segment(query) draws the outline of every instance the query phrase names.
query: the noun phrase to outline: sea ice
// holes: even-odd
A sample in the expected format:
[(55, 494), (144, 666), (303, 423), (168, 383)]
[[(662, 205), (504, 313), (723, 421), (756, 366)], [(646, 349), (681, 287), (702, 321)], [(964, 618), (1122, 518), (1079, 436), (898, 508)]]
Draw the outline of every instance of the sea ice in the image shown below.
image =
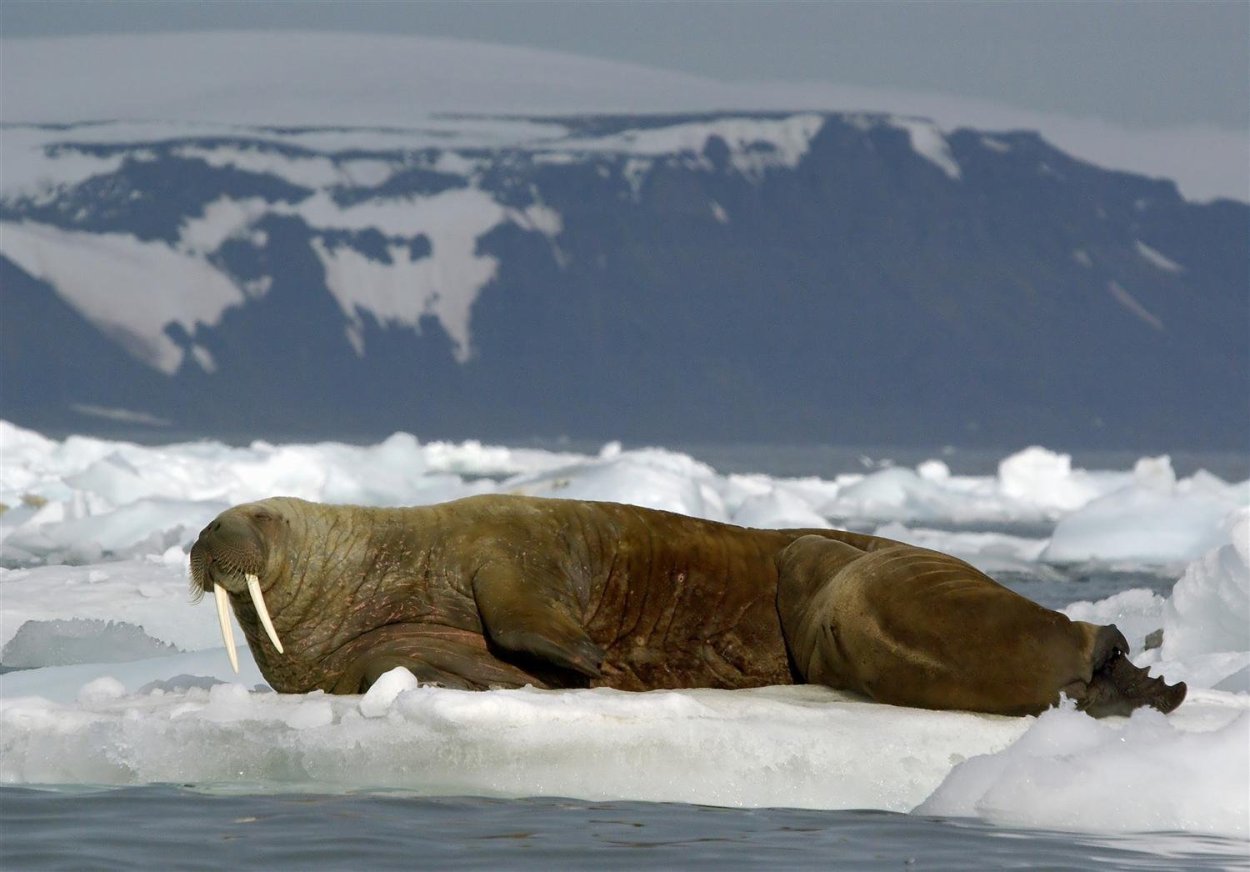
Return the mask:
[[(260, 441), (241, 449), (210, 442), (153, 447), (74, 436), (59, 443), (0, 421), (0, 502), (10, 508), (0, 515), (0, 566), (136, 558), (190, 541), (201, 526), (228, 505), (279, 494), (323, 501), (379, 505), (430, 504), (486, 491), (622, 501), (740, 524), (822, 526), (831, 521), (864, 529), (896, 522), (931, 529), (918, 544), (943, 549), (940, 527), (1058, 523), (1040, 560), (1183, 565), (1218, 540), (1218, 523), (1232, 508), (1250, 501), (1250, 483), (1228, 484), (1204, 472), (1177, 482), (1165, 459), (1142, 461), (1134, 473), (1074, 470), (1068, 457), (1035, 446), (1003, 460), (996, 476), (955, 476), (939, 461), (927, 461), (915, 470), (895, 467), (868, 473), (843, 473), (830, 480), (722, 474), (686, 455), (661, 449), (605, 450), (596, 456), (491, 447), (475, 442), (422, 444), (409, 434), (396, 434), (373, 447), (336, 444), (272, 445)], [(1035, 563), (1034, 544), (1025, 540), (974, 541), (953, 537), (952, 546)]]
[[(680, 452), (606, 445), (596, 456), (445, 442), (425, 444), (403, 433), (372, 446), (191, 443), (151, 447), (78, 436), (58, 442), (0, 421), (0, 600), (0, 663), (31, 668), (0, 674), (0, 782), (55, 784), (215, 783), (285, 790), (394, 788), (431, 794), (548, 795), (825, 808), (872, 808), (981, 817), (1004, 823), (1105, 831), (1173, 829), (1244, 837), (1250, 774), (1245, 758), (1250, 739), (1250, 521), (1246, 483), (1229, 484), (1202, 473), (1178, 482), (1165, 458), (1143, 459), (1133, 472), (1077, 470), (1066, 456), (1033, 447), (1003, 460), (995, 476), (956, 475), (940, 461), (825, 479), (723, 474)], [(618, 500), (744, 524), (814, 526), (850, 519), (883, 535), (952, 552), (984, 568), (1042, 573), (1044, 560), (1062, 557), (1140, 566), (1191, 561), (1169, 598), (1142, 589), (1066, 606), (1069, 617), (1122, 626), (1138, 664), (1191, 685), (1188, 701), (1166, 718), (1152, 711), (1097, 722), (1065, 706), (1031, 719), (886, 707), (821, 687), (623, 693), (609, 690), (465, 692), (420, 686), (408, 672), (390, 672), (366, 696), (286, 695), (269, 692), (246, 645), (239, 647), (240, 675), (231, 672), (209, 602), (191, 603), (185, 551), (202, 524), (225, 505), (279, 493), (376, 505), (421, 504), (487, 491)], [(1028, 538), (979, 528), (1022, 522), (1032, 526), (1058, 522), (1054, 538)], [(1161, 627), (1162, 648), (1144, 649), (1145, 637)]]
[(1250, 834), (1250, 709), (1229, 707), (1216, 728), (1205, 724), (1193, 730), (1179, 725), (1185, 718), (1169, 718), (1151, 709), (1139, 709), (1130, 717), (1099, 722), (1063, 706), (1041, 714), (1014, 745), (996, 754), (980, 756), (957, 765), (940, 787), (916, 809), (917, 813), (977, 817), (996, 823), (1069, 830), (1137, 832), (1182, 831), (1244, 837)]
[(1177, 659), (1225, 651), (1250, 651), (1250, 508), (1243, 508), (1229, 515), (1223, 522), (1227, 541), (1188, 566), (1163, 609), (1163, 657)]
[(1077, 508), (1059, 520), (1041, 559), (1058, 563), (1098, 560), (1102, 562), (1137, 561), (1161, 564), (1184, 564), (1206, 552), (1221, 539), (1220, 525), (1228, 513), (1250, 502), (1250, 481), (1231, 485), (1203, 471), (1177, 482), (1167, 458), (1139, 460), (1130, 482)]
[(21, 624), (13, 638), (0, 651), (0, 663), (12, 668), (26, 668), (84, 663), (123, 662), (163, 656), (176, 651), (176, 647), (152, 638), (140, 627), (130, 623), (77, 618), (66, 620), (28, 620)]

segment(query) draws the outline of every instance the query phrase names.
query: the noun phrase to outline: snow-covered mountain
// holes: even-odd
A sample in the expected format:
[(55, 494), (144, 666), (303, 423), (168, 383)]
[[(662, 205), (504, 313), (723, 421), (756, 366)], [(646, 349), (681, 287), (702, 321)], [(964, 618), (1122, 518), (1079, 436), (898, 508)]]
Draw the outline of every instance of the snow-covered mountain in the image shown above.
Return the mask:
[(431, 435), (571, 435), (595, 438), (990, 442), (1239, 447), (1249, 429), (1245, 246), (1250, 208), (1231, 201), (1187, 203), (1170, 183), (1095, 169), (1024, 133), (990, 135), (891, 116), (803, 113), (533, 118), (440, 118), (421, 128), (272, 128), (120, 123), (6, 129), (6, 154), (31, 163), (2, 205), (3, 414), (44, 428), (84, 427), (83, 413), (120, 408), (196, 431), (382, 432), (400, 428)]
[[(1029, 132), (988, 133), (895, 114), (848, 112), (671, 111), (671, 106), (713, 102), (727, 86), (620, 65), (444, 41), (311, 37), (299, 46), (231, 37), (102, 38), (5, 43), (0, 205), (0, 415), (52, 431), (158, 427), (218, 434), (376, 435), (400, 428), (428, 436), (515, 438), (530, 435), (669, 440), (1010, 445), (1025, 440), (1072, 446), (1243, 448), (1250, 429), (1250, 288), (1245, 263), (1250, 207), (1236, 200), (1187, 201), (1173, 182), (1094, 167)], [(291, 68), (265, 100), (246, 92), (280, 61)], [(570, 107), (636, 105), (662, 114), (570, 112)], [(344, 64), (372, 48), (374, 63), (344, 76)], [(499, 114), (513, 96), (531, 111)], [(479, 114), (430, 114), (456, 104)], [(404, 65), (403, 49), (428, 49)], [(220, 75), (195, 76), (216, 62)]]

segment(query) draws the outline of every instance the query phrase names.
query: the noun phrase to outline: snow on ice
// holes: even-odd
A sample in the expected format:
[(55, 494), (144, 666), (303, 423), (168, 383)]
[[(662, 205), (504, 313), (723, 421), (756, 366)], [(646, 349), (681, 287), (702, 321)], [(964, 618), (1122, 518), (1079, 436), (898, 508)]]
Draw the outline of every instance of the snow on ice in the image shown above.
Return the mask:
[[(547, 795), (825, 808), (870, 808), (977, 817), (1004, 824), (1103, 831), (1182, 831), (1250, 838), (1250, 482), (1229, 483), (1203, 472), (1179, 480), (1166, 457), (1141, 459), (1132, 471), (1084, 471), (1060, 454), (1033, 447), (1003, 460), (995, 476), (956, 476), (940, 461), (818, 479), (723, 474), (689, 456), (662, 449), (625, 450), (613, 442), (596, 455), (512, 449), (473, 442), (424, 444), (403, 433), (371, 446), (190, 443), (150, 447), (77, 436), (58, 441), (0, 422), (0, 663), (17, 670), (0, 675), (0, 782), (36, 784), (201, 783), (269, 790), (401, 789), (428, 794)], [(1191, 686), (1187, 703), (1167, 718), (1151, 710), (1097, 722), (1064, 705), (1031, 719), (884, 707), (818, 686), (631, 694), (608, 690), (464, 692), (421, 686), (406, 672), (391, 673), (361, 697), (270, 693), (244, 645), (237, 677), (222, 650), (211, 604), (190, 602), (185, 551), (200, 528), (227, 505), (280, 493), (327, 501), (386, 505), (434, 503), (485, 491), (625, 501), (753, 526), (848, 525), (956, 553), (987, 569), (1032, 569), (1069, 562), (1172, 573), (1179, 580), (1168, 597), (1140, 588), (1066, 606), (1072, 618), (1120, 624), (1135, 649), (1135, 661)], [(1020, 526), (1054, 532), (1046, 537), (986, 531)], [(1145, 639), (1161, 627), (1162, 646), (1146, 648)]]

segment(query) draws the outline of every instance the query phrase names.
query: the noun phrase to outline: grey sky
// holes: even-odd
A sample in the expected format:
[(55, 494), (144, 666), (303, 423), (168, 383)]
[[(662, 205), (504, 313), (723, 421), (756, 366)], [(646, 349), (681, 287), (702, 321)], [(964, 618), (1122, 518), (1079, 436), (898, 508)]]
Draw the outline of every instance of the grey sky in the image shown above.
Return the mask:
[(725, 80), (810, 80), (933, 91), (990, 99), (1021, 108), (1100, 118), (1132, 126), (1208, 124), (1234, 128), (1250, 127), (1250, 2), (1152, 2), (1076, 0), (997, 2), (713, 2), (492, 2), (288, 0), (1, 0), (0, 31), (6, 37), (182, 30), (273, 28), (418, 33), (545, 48), (701, 74)]

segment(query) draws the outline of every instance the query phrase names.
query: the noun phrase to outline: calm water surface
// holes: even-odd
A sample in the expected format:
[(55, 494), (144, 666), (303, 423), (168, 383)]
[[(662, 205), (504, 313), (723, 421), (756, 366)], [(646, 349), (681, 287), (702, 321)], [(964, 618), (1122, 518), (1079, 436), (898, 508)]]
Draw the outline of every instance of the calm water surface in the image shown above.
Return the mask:
[(136, 868), (201, 870), (440, 869), (484, 868), (518, 870), (561, 868), (802, 869), (910, 870), (1055, 869), (1250, 869), (1250, 842), (1181, 834), (1094, 836), (995, 827), (975, 821), (929, 818), (877, 811), (814, 811), (783, 809), (728, 809), (678, 804), (532, 799), (435, 798), (389, 795), (234, 795), (169, 786), (153, 786), (90, 792), (68, 792), (12, 787), (0, 788), (0, 862), (6, 870), (132, 870)]

